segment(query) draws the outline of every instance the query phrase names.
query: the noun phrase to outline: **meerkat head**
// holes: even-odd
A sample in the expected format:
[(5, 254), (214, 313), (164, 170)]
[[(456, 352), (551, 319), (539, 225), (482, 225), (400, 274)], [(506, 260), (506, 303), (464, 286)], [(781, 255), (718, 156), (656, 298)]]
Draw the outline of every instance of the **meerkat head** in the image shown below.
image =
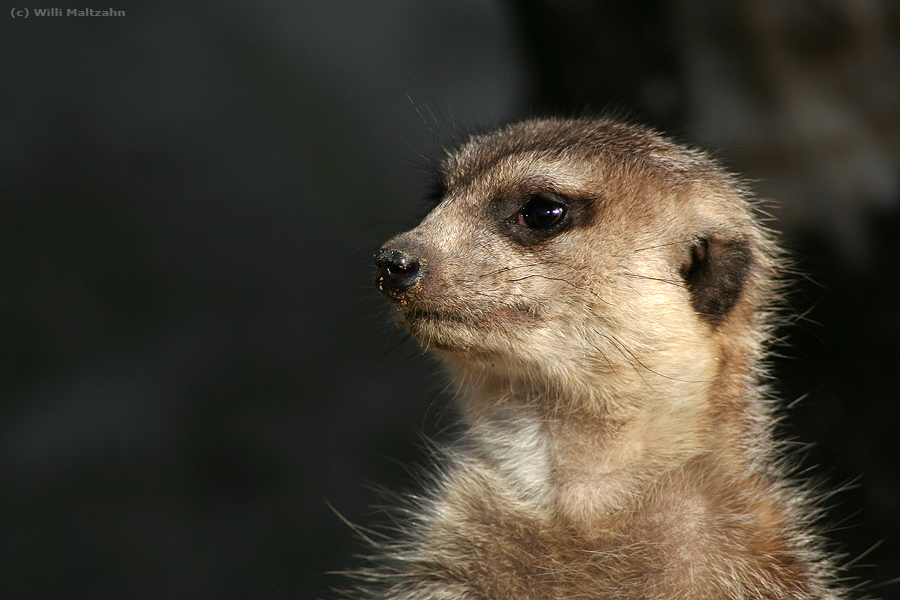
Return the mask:
[(680, 146), (649, 131), (606, 120), (535, 120), (512, 125), (489, 134), (472, 137), (443, 162), (440, 172), (440, 201), (418, 226), (389, 240), (376, 254), (376, 287), (395, 304), (413, 337), (473, 379), (513, 394), (554, 396), (555, 390), (582, 390), (587, 397), (626, 402), (637, 385), (671, 396), (693, 392), (726, 374), (751, 370), (762, 338), (760, 315), (769, 293), (772, 261), (768, 238), (756, 223), (742, 191), (731, 178), (702, 153)]

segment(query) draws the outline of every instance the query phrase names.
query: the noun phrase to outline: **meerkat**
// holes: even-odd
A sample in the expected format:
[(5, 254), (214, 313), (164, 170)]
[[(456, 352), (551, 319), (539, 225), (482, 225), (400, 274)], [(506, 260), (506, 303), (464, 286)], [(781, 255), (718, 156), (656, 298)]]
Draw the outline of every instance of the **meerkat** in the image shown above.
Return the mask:
[(673, 142), (649, 130), (605, 119), (529, 120), (469, 139), (439, 167), (439, 202), (417, 227), (391, 239), (376, 253), (376, 286), (398, 308), (400, 322), (422, 346), (439, 356), (453, 380), (465, 431), (448, 452), (445, 466), (428, 498), (419, 501), (402, 540), (385, 550), (359, 586), (364, 596), (396, 600), (707, 599), (843, 599), (832, 563), (810, 525), (812, 509), (802, 489), (787, 480), (774, 436), (772, 407), (761, 382), (781, 259), (771, 234), (759, 224), (747, 190), (705, 154)]

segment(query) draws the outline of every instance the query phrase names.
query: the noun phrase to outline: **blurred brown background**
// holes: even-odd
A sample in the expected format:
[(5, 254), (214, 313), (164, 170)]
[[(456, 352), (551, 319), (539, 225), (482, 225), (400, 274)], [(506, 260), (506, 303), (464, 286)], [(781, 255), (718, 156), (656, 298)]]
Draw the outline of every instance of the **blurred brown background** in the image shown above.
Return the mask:
[[(803, 446), (806, 475), (844, 491), (828, 499), (830, 538), (850, 562), (880, 543), (848, 572), (863, 596), (900, 598), (900, 483), (900, 240), (900, 4), (888, 1), (812, 0), (643, 0), (632, 2), (455, 0), (228, 2), (112, 4), (121, 17), (36, 17), (33, 5), (8, 4), (0, 13), (0, 491), (0, 587), (4, 598), (295, 599), (326, 597), (341, 578), (324, 573), (354, 565), (363, 546), (327, 503), (355, 523), (372, 523), (380, 496), (364, 484), (416, 489), (406, 464), (428, 464), (419, 434), (440, 437), (453, 420), (435, 366), (390, 325), (390, 311), (371, 286), (371, 251), (423, 214), (428, 164), (463, 131), (530, 115), (614, 112), (714, 151), (730, 167), (754, 180), (758, 194), (778, 200), (770, 208), (801, 271), (790, 298), (798, 319), (777, 349), (775, 388), (788, 405), (783, 432)], [(31, 17), (13, 19), (11, 9), (28, 6)]]

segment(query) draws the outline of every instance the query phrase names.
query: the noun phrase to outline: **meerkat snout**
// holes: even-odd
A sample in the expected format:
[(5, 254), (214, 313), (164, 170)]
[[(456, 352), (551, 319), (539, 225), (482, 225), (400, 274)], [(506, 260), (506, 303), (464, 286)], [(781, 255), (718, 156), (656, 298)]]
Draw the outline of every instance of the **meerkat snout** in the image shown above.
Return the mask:
[(375, 253), (377, 271), (374, 285), (388, 298), (396, 300), (411, 289), (425, 277), (427, 271), (424, 266), (424, 261), (419, 257), (420, 253), (413, 249), (401, 250), (389, 245), (385, 245)]

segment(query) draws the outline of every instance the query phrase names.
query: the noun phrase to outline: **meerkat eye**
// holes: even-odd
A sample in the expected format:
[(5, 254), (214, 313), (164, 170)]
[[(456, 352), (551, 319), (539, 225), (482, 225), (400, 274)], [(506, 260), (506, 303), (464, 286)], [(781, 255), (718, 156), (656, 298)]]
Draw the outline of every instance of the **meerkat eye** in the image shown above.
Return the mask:
[(518, 214), (517, 219), (518, 224), (529, 229), (546, 229), (562, 221), (566, 213), (566, 206), (560, 202), (554, 200), (541, 195), (533, 195), (526, 203)]

